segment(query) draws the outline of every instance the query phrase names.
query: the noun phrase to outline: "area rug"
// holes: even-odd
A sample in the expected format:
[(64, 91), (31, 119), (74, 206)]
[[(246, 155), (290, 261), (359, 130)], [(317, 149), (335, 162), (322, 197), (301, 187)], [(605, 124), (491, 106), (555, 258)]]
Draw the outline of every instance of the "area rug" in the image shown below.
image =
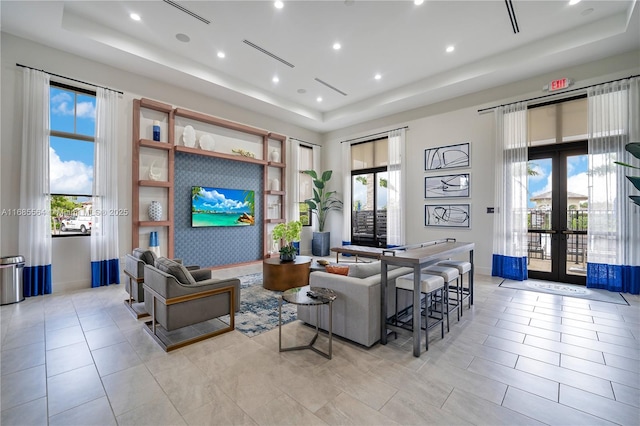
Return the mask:
[(513, 289), (531, 291), (589, 300), (619, 304), (628, 305), (628, 303), (620, 293), (599, 289), (590, 289), (585, 286), (531, 279), (523, 281), (517, 281), (506, 279), (499, 284), (499, 286)]
[[(255, 336), (272, 329), (278, 327), (278, 299), (283, 292), (267, 290), (262, 287), (263, 280), (262, 273), (257, 273), (238, 277), (241, 282), (241, 294), (240, 311), (235, 314), (235, 329), (250, 337)], [(282, 323), (285, 324), (297, 319), (297, 310), (295, 305), (285, 302), (282, 304)], [(224, 323), (229, 324), (229, 316), (219, 317)]]

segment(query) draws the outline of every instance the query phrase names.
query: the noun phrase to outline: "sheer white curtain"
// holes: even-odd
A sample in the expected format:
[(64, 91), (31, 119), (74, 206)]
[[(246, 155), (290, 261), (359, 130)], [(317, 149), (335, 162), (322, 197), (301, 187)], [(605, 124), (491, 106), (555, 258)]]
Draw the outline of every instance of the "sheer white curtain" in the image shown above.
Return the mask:
[(406, 172), (405, 143), (406, 129), (398, 129), (389, 132), (388, 137), (388, 173), (387, 192), (388, 196), (387, 207), (387, 246), (390, 247), (405, 245), (405, 222), (403, 214), (405, 210), (405, 178)]
[(302, 170), (300, 170), (300, 143), (294, 139), (289, 139), (290, 145), (288, 163), (289, 177), (288, 188), (290, 188), (288, 192), (288, 210), (289, 220), (298, 220), (300, 216), (299, 203), (305, 200), (300, 200), (299, 196), (300, 178), (300, 174)]
[(103, 286), (120, 282), (118, 240), (118, 221), (121, 213), (118, 201), (118, 172), (117, 129), (118, 93), (107, 89), (97, 88), (96, 93), (96, 130), (94, 154), (93, 211), (93, 223), (91, 235), (91, 255), (92, 287)]
[(343, 192), (343, 207), (342, 211), (343, 215), (342, 238), (342, 245), (347, 245), (351, 244), (352, 220), (351, 186), (351, 145), (344, 141), (341, 145), (342, 171), (342, 176), (343, 182), (342, 186)]
[(527, 164), (528, 160), (527, 141), (527, 103), (516, 103), (495, 109), (496, 124), (495, 186), (492, 275), (517, 280), (526, 280), (528, 275), (526, 266), (527, 244)]
[(614, 164), (615, 160), (640, 167), (640, 161), (624, 150), (628, 142), (640, 142), (640, 112), (639, 79), (633, 78), (591, 87), (588, 91), (589, 137), (588, 141), (589, 161), (589, 179), (587, 275), (587, 287), (607, 289), (611, 291), (621, 291), (636, 294), (640, 294), (640, 207), (630, 201), (629, 195), (637, 194), (632, 184), (626, 179), (625, 175), (631, 175), (633, 170)]
[(26, 212), (19, 217), (19, 253), (25, 257), (25, 267), (23, 273), (23, 286), (25, 297), (52, 293), (51, 278), (51, 226), (49, 184), (49, 106), (50, 90), (49, 75), (40, 71), (24, 68), (23, 73), (23, 121), (20, 196), (20, 210)]

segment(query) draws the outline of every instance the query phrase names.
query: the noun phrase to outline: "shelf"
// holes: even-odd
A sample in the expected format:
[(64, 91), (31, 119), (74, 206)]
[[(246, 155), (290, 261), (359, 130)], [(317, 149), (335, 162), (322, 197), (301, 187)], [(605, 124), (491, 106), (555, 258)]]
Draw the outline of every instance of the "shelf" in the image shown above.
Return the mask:
[(175, 115), (178, 116), (206, 123), (245, 133), (247, 133), (263, 137), (269, 135), (269, 132), (265, 130), (256, 128), (231, 121), (184, 109), (180, 108), (175, 108)]
[(169, 221), (139, 221), (138, 224), (141, 227), (158, 227), (156, 226), (164, 227), (171, 226), (172, 223)]
[(173, 108), (171, 105), (156, 101), (145, 98), (141, 98), (140, 101), (140, 106), (146, 108), (154, 110), (165, 113), (170, 113)]
[(140, 146), (148, 147), (149, 148), (165, 150), (169, 150), (173, 149), (173, 145), (169, 143), (165, 142), (159, 142), (151, 140), (145, 139), (140, 139), (139, 142)]
[(279, 162), (273, 162), (269, 161), (268, 164), (269, 167), (284, 168), (287, 166), (283, 163)]
[(284, 223), (287, 221), (284, 219), (265, 219), (265, 222), (268, 223)]
[(286, 192), (284, 191), (278, 191), (270, 190), (266, 190), (265, 193), (267, 195), (286, 195)]
[(166, 181), (141, 180), (140, 181), (139, 179), (138, 184), (139, 186), (150, 187), (164, 187), (169, 188), (173, 185), (170, 182)]
[(191, 148), (183, 146), (175, 146), (174, 149), (176, 152), (180, 152), (197, 155), (201, 155), (237, 161), (256, 164), (265, 165), (267, 164), (267, 161), (235, 154), (227, 154), (214, 151), (209, 151), (196, 148)]

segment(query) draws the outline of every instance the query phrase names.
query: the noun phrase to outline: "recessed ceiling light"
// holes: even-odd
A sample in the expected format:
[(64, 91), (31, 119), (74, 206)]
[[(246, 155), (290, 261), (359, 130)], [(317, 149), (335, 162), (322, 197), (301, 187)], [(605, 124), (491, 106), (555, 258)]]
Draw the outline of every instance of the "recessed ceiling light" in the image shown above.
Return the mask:
[(322, 97), (317, 97), (317, 102), (322, 102), (323, 98), (322, 100)]
[(220, 58), (225, 58), (225, 56), (226, 56), (224, 52), (220, 51), (217, 53), (217, 57)]
[(382, 78), (381, 74), (377, 73), (379, 74), (375, 74), (374, 78), (376, 79), (374, 80), (380, 80)]
[(336, 50), (340, 50), (341, 48), (341, 44), (337, 42), (333, 44), (333, 49)]
[(456, 48), (452, 45), (451, 45), (447, 47), (446, 48), (446, 52), (449, 53), (453, 52), (455, 49)]
[(306, 89), (300, 88), (301, 89), (297, 89), (297, 93), (302, 94), (306, 93)]
[(414, 4), (416, 5), (420, 5), (423, 4), (424, 0), (414, 0)]
[(182, 42), (186, 42), (185, 43), (190, 41), (190, 37), (188, 35), (181, 33), (179, 33), (175, 35), (176, 39)]
[(279, 0), (274, 2), (274, 6), (278, 9), (282, 9), (284, 5), (285, 4), (281, 1)]
[(272, 79), (272, 82), (277, 83), (279, 82), (279, 80), (278, 76), (274, 76)]
[(578, 4), (581, 0), (570, 0), (569, 3), (569, 5), (572, 5), (570, 6)]
[(583, 10), (581, 13), (582, 16), (586, 16), (592, 13), (593, 11), (594, 13), (594, 9), (593, 8), (590, 8)]
[(136, 13), (131, 13), (130, 16), (131, 19), (136, 21), (140, 21), (141, 19), (140, 15), (139, 15)]

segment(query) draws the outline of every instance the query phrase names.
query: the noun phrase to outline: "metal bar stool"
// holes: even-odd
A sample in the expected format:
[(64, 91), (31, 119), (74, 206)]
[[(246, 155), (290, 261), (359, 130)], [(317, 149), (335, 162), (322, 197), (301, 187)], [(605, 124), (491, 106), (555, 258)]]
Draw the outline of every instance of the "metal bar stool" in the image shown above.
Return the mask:
[[(444, 338), (444, 316), (446, 315), (448, 323), (448, 314), (449, 310), (448, 303), (448, 293), (445, 289), (445, 284), (444, 280), (441, 276), (428, 274), (421, 274), (420, 279), (420, 292), (425, 295), (425, 303), (424, 314), (426, 341), (426, 350), (428, 350), (429, 340), (428, 335), (429, 329), (441, 324), (441, 337)], [(396, 299), (397, 301), (398, 289), (413, 292), (414, 288), (414, 274), (409, 274), (397, 278), (395, 283), (396, 287)], [(396, 303), (396, 314), (395, 319), (397, 324), (399, 320), (398, 317), (398, 308)], [(401, 325), (405, 326), (412, 320), (408, 320)], [(438, 299), (441, 305), (437, 310)], [(438, 313), (441, 315), (437, 316), (433, 313)], [(417, 325), (412, 323), (412, 327)], [(418, 326), (422, 328), (421, 323)], [(417, 309), (414, 305), (413, 309)]]
[[(459, 273), (457, 268), (436, 264), (422, 269), (422, 272), (441, 276), (445, 282), (448, 290), (447, 293), (452, 290), (456, 295), (455, 303), (449, 303), (449, 312), (456, 308), (458, 322), (460, 320), (461, 302), (460, 295), (461, 297), (460, 286)], [(447, 331), (449, 331), (449, 327), (448, 314), (447, 317)]]
[[(460, 298), (461, 304), (464, 299), (468, 299), (468, 305), (470, 310), (471, 306), (471, 301), (473, 297), (473, 289), (471, 285), (471, 263), (467, 261), (446, 260), (437, 263), (437, 265), (452, 267), (454, 267), (458, 269), (460, 276), (460, 282), (461, 294)], [(464, 286), (464, 274), (467, 274), (467, 282), (468, 284), (466, 288)], [(462, 308), (460, 314), (464, 314)]]

